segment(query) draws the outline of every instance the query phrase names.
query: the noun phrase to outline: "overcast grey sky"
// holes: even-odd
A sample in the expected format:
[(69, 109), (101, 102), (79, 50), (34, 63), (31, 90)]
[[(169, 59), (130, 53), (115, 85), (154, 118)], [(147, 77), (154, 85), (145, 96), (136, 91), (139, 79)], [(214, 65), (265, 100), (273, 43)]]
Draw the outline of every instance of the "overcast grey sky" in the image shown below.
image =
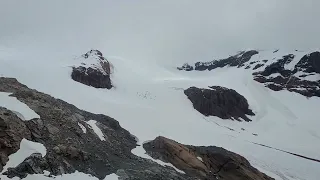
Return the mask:
[(105, 54), (120, 56), (126, 58), (168, 62), (179, 61), (209, 60), (214, 56), (226, 54), (248, 48), (268, 48), (305, 49), (319, 47), (320, 39), (320, 0), (72, 0), (56, 0), (52, 1), (34, 0), (23, 1), (13, 0), (0, 0), (0, 44), (12, 47), (29, 47), (49, 48), (55, 51), (68, 51), (75, 54), (85, 51), (91, 48), (100, 48)]

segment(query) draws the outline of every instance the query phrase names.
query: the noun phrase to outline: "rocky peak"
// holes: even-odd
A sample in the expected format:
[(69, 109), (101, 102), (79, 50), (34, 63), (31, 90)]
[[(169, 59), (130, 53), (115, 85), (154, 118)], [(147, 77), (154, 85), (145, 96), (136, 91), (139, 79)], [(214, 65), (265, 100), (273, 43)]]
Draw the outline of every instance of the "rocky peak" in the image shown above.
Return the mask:
[[(315, 96), (320, 97), (320, 52), (318, 51), (312, 52), (308, 54), (297, 50), (291, 53), (286, 53), (279, 57), (280, 52), (277, 50), (268, 52), (264, 52), (253, 50), (248, 51), (242, 51), (234, 55), (224, 59), (220, 59), (207, 62), (197, 62), (193, 65), (188, 65), (187, 69), (183, 66), (178, 68), (179, 70), (192, 71), (192, 70), (201, 71), (207, 70), (211, 71), (217, 68), (230, 67), (247, 69), (253, 75), (253, 79), (260, 83), (263, 83), (265, 86), (274, 91), (287, 90), (291, 92), (295, 92), (307, 97)], [(296, 59), (301, 57), (301, 59)]]
[(73, 70), (71, 76), (72, 79), (83, 84), (97, 88), (104, 88), (111, 89), (112, 85), (110, 77), (111, 71), (111, 65), (110, 63), (103, 55), (99, 50), (91, 50), (86, 53), (82, 55), (79, 59), (76, 60), (80, 61), (79, 65), (73, 66)]

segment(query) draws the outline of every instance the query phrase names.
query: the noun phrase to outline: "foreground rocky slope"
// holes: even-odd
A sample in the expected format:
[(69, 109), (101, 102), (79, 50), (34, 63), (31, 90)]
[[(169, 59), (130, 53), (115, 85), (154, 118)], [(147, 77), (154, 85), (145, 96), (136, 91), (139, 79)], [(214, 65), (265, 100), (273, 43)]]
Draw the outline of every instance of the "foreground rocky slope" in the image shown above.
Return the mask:
[(307, 97), (311, 97), (313, 96), (320, 97), (320, 52), (316, 51), (309, 53), (305, 53), (297, 51), (290, 53), (280, 54), (279, 49), (272, 52), (267, 52), (252, 50), (240, 52), (237, 54), (224, 59), (220, 59), (207, 62), (198, 62), (193, 65), (185, 64), (181, 67), (178, 67), (179, 70), (192, 71), (192, 70), (201, 71), (207, 70), (211, 71), (217, 68), (230, 67), (242, 68), (252, 71), (253, 79), (260, 83), (262, 83), (267, 87), (275, 91), (286, 90), (291, 92), (295, 92)]
[[(63, 101), (29, 88), (19, 83), (16, 79), (10, 78), (0, 78), (0, 91), (5, 92), (13, 92), (12, 96), (16, 97), (20, 101), (24, 103), (40, 115), (41, 119), (33, 119), (29, 121), (23, 121), (16, 115), (10, 111), (4, 108), (0, 108), (1, 126), (1, 147), (0, 151), (1, 159), (1, 167), (6, 164), (9, 155), (16, 152), (19, 148), (20, 142), (22, 138), (41, 143), (47, 148), (47, 155), (43, 158), (36, 154), (34, 154), (17, 167), (4, 173), (11, 177), (17, 176), (24, 177), (29, 173), (40, 173), (46, 170), (56, 175), (78, 171), (93, 175), (102, 179), (108, 174), (117, 172), (132, 179), (161, 179), (164, 175), (174, 179), (189, 179), (183, 175), (178, 173), (174, 169), (161, 166), (149, 160), (143, 159), (132, 154), (131, 150), (136, 147), (136, 140), (130, 133), (121, 127), (117, 121), (107, 116), (99, 114), (93, 114), (79, 109), (74, 106)], [(96, 125), (100, 128), (104, 136), (105, 140), (101, 140), (93, 130), (91, 126), (87, 123), (90, 119), (97, 121)], [(79, 124), (86, 128), (86, 132), (84, 132)], [(164, 174), (158, 174), (159, 171)]]
[[(56, 175), (78, 171), (95, 176), (102, 180), (108, 174), (115, 173), (123, 179), (144, 179), (148, 180), (157, 179), (175, 179), (179, 180), (188, 179), (214, 179), (215, 177), (206, 176), (202, 173), (193, 173), (198, 171), (197, 167), (185, 169), (187, 174), (182, 174), (170, 167), (166, 166), (162, 166), (152, 161), (138, 157), (131, 153), (131, 150), (136, 147), (136, 139), (127, 131), (121, 127), (117, 121), (110, 117), (100, 114), (95, 114), (81, 110), (76, 107), (61, 100), (29, 88), (13, 78), (8, 78), (0, 77), (0, 92), (8, 92), (13, 93), (9, 96), (15, 97), (20, 101), (24, 103), (38, 114), (41, 118), (35, 118), (27, 121), (22, 119), (15, 113), (3, 107), (0, 108), (0, 126), (1, 130), (0, 147), (0, 170), (2, 170), (4, 165), (9, 161), (8, 156), (16, 152), (22, 139), (25, 139), (43, 144), (48, 151), (44, 157), (37, 153), (33, 154), (16, 167), (10, 168), (3, 174), (11, 178), (16, 177), (24, 178), (29, 174), (43, 173), (44, 170), (49, 171), (52, 175)], [(230, 177), (237, 176), (238, 170), (234, 171), (227, 171), (222, 174), (218, 173), (219, 177)], [(92, 124), (92, 120), (103, 133), (103, 138), (99, 137), (96, 133)], [(261, 174), (254, 169), (246, 168), (247, 173)], [(223, 150), (222, 154), (226, 153), (226, 157), (229, 152)], [(242, 158), (243, 163), (248, 162)], [(172, 163), (178, 167), (180, 164)], [(206, 173), (206, 166), (203, 166)]]
[(213, 146), (207, 147), (200, 147), (184, 145), (167, 138), (163, 137), (158, 137), (154, 140), (144, 144), (143, 146), (149, 155), (156, 159), (161, 159), (162, 161), (169, 162), (189, 174), (200, 177), (204, 179), (215, 179), (238, 180), (271, 180), (273, 179), (255, 169), (250, 164), (246, 159), (239, 155), (218, 147)]
[(206, 116), (215, 116), (219, 117), (223, 119), (235, 119), (241, 122), (241, 118), (246, 121), (252, 121), (245, 115), (255, 115), (249, 107), (249, 105), (245, 97), (241, 95), (234, 90), (219, 86), (211, 86), (210, 89), (203, 89), (195, 87), (191, 87), (183, 91), (185, 94), (192, 103), (194, 108), (201, 113)]

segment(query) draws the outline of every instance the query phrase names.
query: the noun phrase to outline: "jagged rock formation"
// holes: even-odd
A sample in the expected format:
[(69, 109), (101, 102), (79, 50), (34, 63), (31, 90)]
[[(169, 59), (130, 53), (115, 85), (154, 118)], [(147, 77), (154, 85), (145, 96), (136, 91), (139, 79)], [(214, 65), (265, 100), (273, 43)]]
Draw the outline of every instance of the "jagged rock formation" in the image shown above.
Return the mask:
[[(285, 89), (292, 92), (296, 92), (307, 97), (315, 96), (320, 97), (320, 80), (316, 81), (301, 79), (306, 77), (315, 75), (320, 72), (320, 52), (313, 52), (302, 57), (300, 61), (295, 65), (293, 70), (284, 68), (285, 64), (289, 64), (295, 56), (292, 54), (287, 55), (266, 67), (263, 71), (253, 73), (254, 79), (258, 82), (263, 83), (269, 88), (275, 91), (279, 91)], [(270, 76), (275, 75), (277, 76)]]
[(163, 137), (157, 137), (156, 139), (147, 143), (143, 144), (143, 146), (147, 153), (152, 157), (172, 164), (178, 168), (184, 171), (188, 174), (196, 176), (202, 179), (214, 179), (237, 180), (272, 180), (273, 178), (267, 176), (251, 166), (249, 162), (243, 157), (239, 155), (219, 147), (212, 146), (208, 147), (203, 146), (199, 147), (194, 146), (184, 145), (167, 138)]
[(219, 117), (223, 119), (235, 119), (240, 121), (239, 117), (246, 121), (252, 121), (245, 115), (256, 115), (249, 109), (249, 105), (245, 97), (241, 95), (234, 90), (223, 87), (217, 86), (211, 86), (210, 89), (203, 89), (195, 87), (191, 87), (183, 91), (185, 94), (192, 103), (194, 108), (201, 113), (206, 116), (215, 116)]
[[(316, 51), (305, 55), (300, 59), (296, 60), (295, 58), (299, 58), (295, 54), (297, 51), (294, 53), (286, 54), (279, 58), (267, 59), (261, 59), (255, 58), (254, 61), (252, 57), (259, 54), (259, 51), (252, 50), (248, 51), (243, 51), (235, 55), (225, 59), (215, 60), (208, 62), (198, 62), (193, 65), (188, 65), (188, 71), (193, 70), (192, 69), (200, 71), (207, 70), (213, 70), (219, 67), (232, 67), (243, 68), (248, 70), (252, 70), (253, 78), (255, 81), (262, 83), (267, 87), (275, 91), (286, 90), (298, 93), (307, 97), (315, 96), (320, 97), (320, 52)], [(276, 50), (271, 53), (278, 53), (279, 50)], [(184, 68), (177, 68), (180, 70), (187, 70)], [(267, 57), (269, 58), (273, 56)]]
[(195, 69), (190, 65), (186, 63), (181, 67), (177, 67), (178, 71), (179, 70), (191, 71)]
[(83, 55), (82, 56), (83, 60), (80, 66), (74, 66), (72, 71), (71, 78), (74, 80), (83, 84), (97, 88), (104, 88), (111, 89), (112, 85), (110, 77), (111, 72), (110, 69), (110, 64), (107, 59), (103, 57), (103, 55), (100, 51), (96, 50), (90, 50), (90, 51)]
[[(229, 58), (219, 60), (215, 60), (208, 62), (199, 62), (195, 63), (194, 71), (195, 70), (201, 71), (208, 70), (212, 70), (217, 68), (220, 67), (230, 66), (235, 67), (243, 67), (246, 62), (248, 62), (253, 55), (258, 54), (258, 51), (252, 50), (250, 51), (242, 51), (237, 54), (233, 56), (227, 57)], [(188, 66), (190, 70), (193, 69), (193, 66), (189, 65)], [(181, 67), (183, 68), (177, 68), (180, 70), (185, 70), (184, 66)]]

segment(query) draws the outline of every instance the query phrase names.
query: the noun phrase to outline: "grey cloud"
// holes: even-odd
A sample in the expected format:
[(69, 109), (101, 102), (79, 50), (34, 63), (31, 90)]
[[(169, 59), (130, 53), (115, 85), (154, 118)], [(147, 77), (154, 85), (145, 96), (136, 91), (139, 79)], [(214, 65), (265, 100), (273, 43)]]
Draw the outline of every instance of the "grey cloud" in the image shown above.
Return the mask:
[(128, 1), (124, 0), (112, 1), (63, 0), (47, 1), (38, 0), (26, 1), (8, 1), (0, 1), (0, 44), (21, 48), (28, 47), (40, 47), (62, 52), (67, 51), (74, 54), (83, 52), (90, 48), (99, 48), (109, 55), (121, 56), (127, 58), (168, 63), (201, 60), (208, 60), (215, 56), (223, 56), (239, 50), (250, 48), (271, 49), (275, 48), (296, 49), (306, 49), (319, 47), (320, 37), (320, 26), (318, 22), (320, 15), (319, 7), (320, 1), (316, 0), (201, 0), (163, 0), (159, 1), (153, 0), (140, 0)]

